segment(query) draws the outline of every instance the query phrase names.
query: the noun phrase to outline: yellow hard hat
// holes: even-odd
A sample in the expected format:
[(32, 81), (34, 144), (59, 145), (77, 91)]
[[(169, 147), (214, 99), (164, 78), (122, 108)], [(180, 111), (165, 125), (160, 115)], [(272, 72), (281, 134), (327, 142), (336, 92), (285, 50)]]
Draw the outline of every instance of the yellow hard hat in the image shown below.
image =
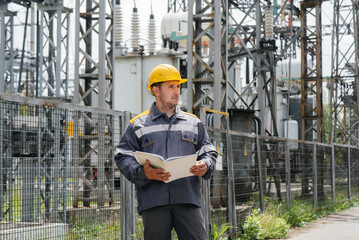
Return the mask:
[(153, 94), (151, 89), (153, 84), (163, 82), (176, 80), (177, 81), (181, 84), (187, 81), (187, 79), (182, 79), (178, 71), (174, 66), (167, 64), (161, 64), (157, 66), (151, 71), (148, 81), (148, 85), (147, 87), (151, 92)]

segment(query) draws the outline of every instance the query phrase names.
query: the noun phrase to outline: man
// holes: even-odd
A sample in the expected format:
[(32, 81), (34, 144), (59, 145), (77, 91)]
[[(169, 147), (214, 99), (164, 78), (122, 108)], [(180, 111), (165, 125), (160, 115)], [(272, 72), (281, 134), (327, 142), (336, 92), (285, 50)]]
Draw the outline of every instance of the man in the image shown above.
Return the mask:
[[(211, 143), (205, 128), (200, 120), (194, 115), (183, 112), (177, 106), (180, 94), (180, 84), (188, 80), (181, 78), (179, 73), (175, 67), (165, 64), (160, 64), (153, 69), (149, 77), (148, 89), (152, 92), (156, 99), (151, 108), (132, 119), (128, 125), (121, 139), (115, 158), (116, 163), (126, 178), (136, 185), (138, 210), (142, 216), (144, 228), (144, 240), (166, 240), (171, 239), (171, 231), (174, 227), (180, 240), (201, 239), (208, 239), (200, 207), (200, 188), (199, 177), (209, 179), (213, 173), (217, 154), (215, 149)], [(143, 167), (139, 165), (133, 155), (134, 151), (140, 151), (158, 154), (165, 158), (176, 156), (183, 156), (197, 153), (197, 162), (190, 170), (195, 176), (178, 179), (168, 183), (164, 183), (171, 175), (162, 169), (156, 169), (150, 166), (148, 159)]]

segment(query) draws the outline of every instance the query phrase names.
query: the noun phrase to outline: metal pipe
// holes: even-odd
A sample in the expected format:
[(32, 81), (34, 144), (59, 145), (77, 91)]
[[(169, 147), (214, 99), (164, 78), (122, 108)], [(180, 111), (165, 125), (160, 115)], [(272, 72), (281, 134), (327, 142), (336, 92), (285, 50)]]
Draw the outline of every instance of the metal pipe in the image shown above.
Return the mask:
[(258, 135), (262, 135), (261, 129), (262, 129), (261, 127), (262, 123), (261, 119), (257, 116), (253, 115), (252, 119), (256, 122), (257, 122), (256, 132)]

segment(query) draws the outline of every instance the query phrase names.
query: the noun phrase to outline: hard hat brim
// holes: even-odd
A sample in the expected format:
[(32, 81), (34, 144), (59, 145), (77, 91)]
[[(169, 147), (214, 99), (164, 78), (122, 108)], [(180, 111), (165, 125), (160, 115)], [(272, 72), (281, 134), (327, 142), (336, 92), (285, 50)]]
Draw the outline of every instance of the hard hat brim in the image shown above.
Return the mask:
[[(160, 83), (170, 81), (179, 81), (179, 85), (180, 84), (184, 83), (188, 81), (188, 79), (175, 79), (173, 80), (166, 80), (161, 82), (157, 82), (155, 83)], [(147, 89), (151, 91), (152, 92), (151, 90), (152, 86), (154, 83), (152, 85), (148, 85)]]

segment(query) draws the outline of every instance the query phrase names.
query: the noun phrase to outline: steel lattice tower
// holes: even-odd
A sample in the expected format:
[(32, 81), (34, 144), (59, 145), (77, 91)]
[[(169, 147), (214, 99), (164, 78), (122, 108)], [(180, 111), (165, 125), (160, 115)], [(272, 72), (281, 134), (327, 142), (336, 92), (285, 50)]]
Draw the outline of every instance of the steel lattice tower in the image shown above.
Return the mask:
[(359, 88), (358, 83), (358, 60), (359, 56), (358, 41), (358, 8), (359, 6), (357, 1), (341, 0), (334, 0), (333, 8), (334, 12), (333, 17), (332, 46), (332, 58), (330, 90), (330, 117), (329, 142), (355, 145), (359, 145), (359, 115), (358, 108), (359, 104), (358, 93)]
[[(75, 81), (74, 102), (77, 104), (83, 103), (89, 106), (95, 106), (110, 109), (112, 106), (112, 27), (113, 24), (112, 17), (113, 2), (104, 0), (94, 1), (90, 0), (84, 1), (76, 0), (75, 19)], [(109, 191), (113, 190), (113, 162), (111, 159), (108, 163), (110, 169), (108, 174), (109, 178), (105, 180), (105, 169), (106, 160), (112, 158), (112, 156), (106, 156), (106, 152), (112, 152), (111, 140), (105, 140), (106, 133), (104, 129), (112, 129), (112, 123), (110, 119), (106, 119), (101, 115), (97, 117), (87, 113), (84, 129), (86, 136), (95, 135), (98, 139), (98, 146), (93, 146), (90, 139), (84, 139), (80, 158), (80, 149), (75, 149), (74, 153), (77, 160), (76, 164), (81, 164), (78, 160), (84, 158), (83, 163), (85, 172), (85, 176), (83, 177), (84, 187), (82, 198), (85, 206), (90, 206), (90, 197), (93, 187), (91, 177), (91, 152), (96, 150), (99, 160), (96, 165), (98, 177), (97, 186), (100, 189), (104, 189), (105, 182), (109, 180)], [(113, 194), (109, 193), (110, 199), (105, 199), (104, 194), (98, 190), (98, 206), (104, 206), (105, 202), (113, 203)], [(76, 197), (73, 203), (73, 207), (78, 207), (78, 203), (80, 199), (80, 195), (78, 191)], [(97, 124), (104, 132), (94, 132), (94, 128)], [(75, 121), (75, 129), (79, 129), (78, 117)], [(76, 132), (75, 141), (80, 141), (80, 137)], [(81, 174), (78, 172), (76, 180), (78, 182)]]

